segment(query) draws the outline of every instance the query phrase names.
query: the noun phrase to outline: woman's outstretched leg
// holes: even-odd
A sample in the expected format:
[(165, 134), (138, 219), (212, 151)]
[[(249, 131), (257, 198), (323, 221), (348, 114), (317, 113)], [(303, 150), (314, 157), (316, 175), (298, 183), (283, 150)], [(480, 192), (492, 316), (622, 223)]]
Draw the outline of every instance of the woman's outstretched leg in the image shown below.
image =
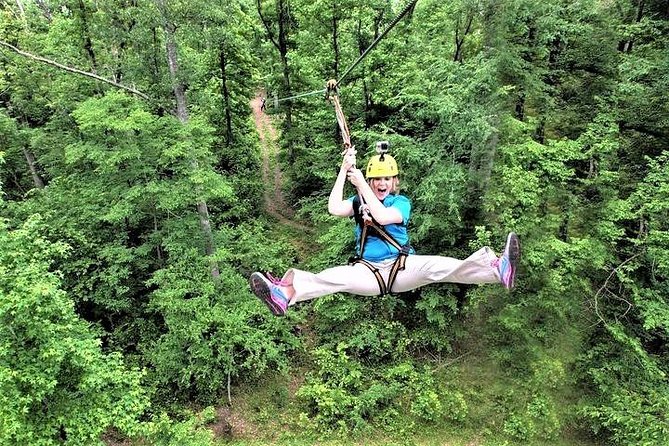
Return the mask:
[[(330, 268), (317, 273), (313, 273), (293, 268), (287, 271), (282, 279), (275, 278), (270, 275), (257, 272), (252, 274), (248, 280), (252, 291), (258, 298), (266, 304), (273, 314), (281, 316), (285, 314), (288, 307), (296, 303), (339, 292), (344, 292), (364, 296), (372, 296), (380, 294), (379, 285), (373, 273), (365, 266), (361, 264), (354, 264)], [(390, 264), (381, 266), (379, 270), (387, 282)]]
[(444, 282), (470, 284), (500, 283), (509, 289), (514, 288), (516, 271), (520, 257), (520, 243), (515, 233), (509, 233), (503, 255), (498, 258), (490, 247), (482, 248), (463, 260), (442, 256), (409, 255), (406, 260), (405, 270), (399, 271), (392, 292), (405, 292), (431, 283)]
[[(327, 295), (341, 292), (364, 296), (374, 296), (379, 294), (379, 285), (373, 273), (364, 265), (357, 263), (352, 265), (346, 265), (329, 268), (318, 273), (313, 273), (293, 268), (287, 271), (283, 280), (292, 285), (295, 291), (294, 296), (290, 301), (289, 305)], [(380, 271), (386, 281), (388, 274), (386, 268), (380, 267)]]

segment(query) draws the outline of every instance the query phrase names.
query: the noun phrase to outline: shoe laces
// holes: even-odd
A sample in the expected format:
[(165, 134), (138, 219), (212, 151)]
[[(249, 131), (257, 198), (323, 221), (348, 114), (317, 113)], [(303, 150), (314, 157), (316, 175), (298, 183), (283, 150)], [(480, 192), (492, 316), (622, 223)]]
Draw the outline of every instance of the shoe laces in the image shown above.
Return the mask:
[(282, 287), (286, 287), (290, 285), (287, 282), (272, 275), (272, 274), (268, 272), (267, 271), (266, 276), (271, 283), (276, 286)]
[(498, 269), (501, 258), (500, 260), (500, 258), (496, 258), (491, 261), (491, 266)]

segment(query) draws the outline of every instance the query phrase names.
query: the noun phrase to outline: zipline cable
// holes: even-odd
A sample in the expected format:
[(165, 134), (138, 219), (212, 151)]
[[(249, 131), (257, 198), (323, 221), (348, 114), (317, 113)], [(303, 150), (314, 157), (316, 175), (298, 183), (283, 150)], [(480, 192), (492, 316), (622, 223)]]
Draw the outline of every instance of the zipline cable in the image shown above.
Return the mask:
[[(363, 52), (354, 63), (350, 65), (348, 69), (344, 73), (336, 82), (335, 87), (339, 86), (343, 81), (352, 71), (371, 51), (378, 43), (384, 37), (396, 26), (398, 22), (414, 8), (418, 0), (411, 0), (376, 39)], [(322, 89), (274, 100), (274, 103), (277, 103), (312, 95), (326, 93), (333, 88)]]
[(405, 7), (395, 18), (388, 26), (372, 43), (359, 57), (344, 73), (337, 82), (337, 85), (341, 84), (346, 77), (367, 55), (390, 30), (410, 11), (414, 8), (418, 0), (413, 0), (405, 6)]
[(328, 89), (319, 89), (321, 90), (317, 90), (292, 96), (278, 99), (274, 100), (275, 103), (291, 100), (307, 96), (326, 93)]

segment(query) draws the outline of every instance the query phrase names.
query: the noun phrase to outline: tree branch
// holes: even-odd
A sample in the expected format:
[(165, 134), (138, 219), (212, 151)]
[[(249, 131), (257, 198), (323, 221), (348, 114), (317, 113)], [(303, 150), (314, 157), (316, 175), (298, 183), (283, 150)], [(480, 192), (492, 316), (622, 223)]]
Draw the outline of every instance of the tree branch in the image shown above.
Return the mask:
[(268, 20), (266, 20), (262, 13), (262, 7), (261, 0), (256, 0), (256, 4), (258, 13), (261, 20), (266, 30), (267, 35), (270, 40), (279, 51), (281, 51), (281, 48), (279, 44), (276, 40), (271, 28)]
[(595, 313), (601, 322), (608, 325), (604, 317), (600, 311), (598, 303), (599, 297), (605, 290), (617, 297), (618, 299), (623, 301), (628, 304), (628, 308), (623, 316), (627, 314), (631, 308), (632, 304), (628, 301), (616, 295), (608, 290), (607, 287), (609, 281), (618, 271), (622, 267), (637, 257), (641, 255), (641, 253), (637, 253), (624, 261), (619, 265), (613, 269), (607, 278), (604, 283), (597, 292), (594, 297), (594, 309)]
[(133, 88), (118, 83), (112, 80), (107, 79), (92, 73), (83, 71), (72, 67), (67, 66), (46, 58), (23, 51), (12, 45), (4, 41), (0, 41), (0, 46), (7, 48), (20, 55), (27, 58), (73, 73), (89, 77), (127, 91), (146, 100), (150, 99), (147, 95)]
[(22, 0), (16, 0), (17, 5), (20, 11), (22, 19), (24, 16), (25, 18), (25, 10), (23, 5), (21, 1)]

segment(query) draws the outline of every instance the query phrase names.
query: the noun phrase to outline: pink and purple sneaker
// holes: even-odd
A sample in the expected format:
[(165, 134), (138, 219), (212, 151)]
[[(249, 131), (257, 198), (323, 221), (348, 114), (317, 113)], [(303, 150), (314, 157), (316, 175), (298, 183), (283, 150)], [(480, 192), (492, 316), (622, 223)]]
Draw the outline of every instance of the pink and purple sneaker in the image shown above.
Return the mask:
[(497, 263), (497, 267), (500, 275), (500, 279), (504, 287), (510, 290), (514, 288), (515, 284), (515, 278), (521, 254), (520, 242), (518, 237), (514, 232), (508, 233), (508, 236), (504, 250)]
[(286, 285), (280, 280), (275, 278), (268, 274), (266, 275), (255, 271), (250, 277), (249, 282), (251, 290), (261, 301), (263, 301), (274, 315), (281, 316), (285, 315), (289, 300), (282, 288)]

